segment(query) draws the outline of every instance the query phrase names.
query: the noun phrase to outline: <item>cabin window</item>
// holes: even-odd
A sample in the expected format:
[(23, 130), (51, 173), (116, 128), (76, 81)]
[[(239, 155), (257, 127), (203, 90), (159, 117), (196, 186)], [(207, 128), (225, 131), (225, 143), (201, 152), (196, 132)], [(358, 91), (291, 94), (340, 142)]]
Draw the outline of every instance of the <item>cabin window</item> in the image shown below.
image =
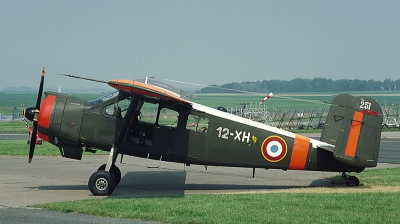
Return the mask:
[(147, 123), (154, 124), (156, 123), (156, 120), (158, 108), (158, 104), (154, 103), (146, 102), (144, 102), (140, 109), (140, 120)]
[(163, 126), (167, 126), (172, 128), (176, 128), (178, 123), (179, 113), (176, 111), (166, 108), (162, 108), (160, 112), (158, 123), (159, 125)]
[(194, 131), (206, 133), (208, 132), (209, 120), (209, 118), (201, 116), (195, 115), (189, 115), (188, 119), (187, 126), (186, 128), (189, 130)]

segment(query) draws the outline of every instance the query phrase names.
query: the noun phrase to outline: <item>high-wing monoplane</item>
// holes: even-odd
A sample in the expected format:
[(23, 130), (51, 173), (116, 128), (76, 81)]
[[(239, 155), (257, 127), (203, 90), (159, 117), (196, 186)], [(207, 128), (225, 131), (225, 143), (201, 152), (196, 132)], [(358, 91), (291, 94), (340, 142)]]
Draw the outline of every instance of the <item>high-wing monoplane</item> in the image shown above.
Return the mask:
[(121, 180), (121, 172), (115, 164), (118, 154), (186, 164), (241, 167), (292, 170), (334, 171), (341, 172), (348, 186), (358, 186), (360, 181), (354, 176), (347, 176), (346, 172), (361, 172), (367, 167), (377, 166), (381, 135), (382, 111), (377, 102), (371, 98), (363, 96), (354, 97), (348, 94), (341, 94), (333, 99), (320, 140), (313, 139), (281, 129), (256, 122), (193, 102), (180, 90), (152, 79), (137, 81), (117, 79), (106, 82), (85, 78), (81, 79), (103, 82), (117, 90), (96, 100), (86, 100), (70, 95), (47, 91), (42, 101), (44, 74), (43, 70), (36, 106), (24, 110), (23, 114), (29, 120), (33, 121), (28, 162), (32, 160), (37, 136), (59, 148), (61, 155), (67, 158), (81, 160), (83, 151), (95, 152), (99, 150), (109, 151), (109, 160), (90, 176), (88, 186), (93, 195), (110, 195)]

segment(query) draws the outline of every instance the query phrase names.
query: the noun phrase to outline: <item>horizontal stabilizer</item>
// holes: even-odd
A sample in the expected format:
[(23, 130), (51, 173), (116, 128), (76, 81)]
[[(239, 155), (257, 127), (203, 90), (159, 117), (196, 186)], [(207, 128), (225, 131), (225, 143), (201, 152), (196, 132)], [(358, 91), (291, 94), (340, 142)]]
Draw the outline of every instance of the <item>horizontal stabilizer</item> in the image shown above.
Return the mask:
[(335, 147), (327, 145), (319, 145), (316, 147), (333, 153), (335, 148)]

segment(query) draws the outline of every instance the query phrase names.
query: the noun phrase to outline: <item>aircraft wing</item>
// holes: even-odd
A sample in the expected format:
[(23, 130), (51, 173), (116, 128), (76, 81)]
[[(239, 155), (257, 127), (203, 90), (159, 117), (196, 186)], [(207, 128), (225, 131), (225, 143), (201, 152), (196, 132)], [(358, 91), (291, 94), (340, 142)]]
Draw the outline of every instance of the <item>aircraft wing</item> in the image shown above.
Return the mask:
[(185, 99), (179, 94), (175, 92), (168, 90), (167, 86), (163, 87), (149, 84), (137, 81), (120, 79), (115, 80), (111, 80), (107, 84), (116, 89), (124, 92), (128, 94), (135, 94), (159, 99), (168, 101), (172, 101), (181, 103), (191, 105), (191, 102)]

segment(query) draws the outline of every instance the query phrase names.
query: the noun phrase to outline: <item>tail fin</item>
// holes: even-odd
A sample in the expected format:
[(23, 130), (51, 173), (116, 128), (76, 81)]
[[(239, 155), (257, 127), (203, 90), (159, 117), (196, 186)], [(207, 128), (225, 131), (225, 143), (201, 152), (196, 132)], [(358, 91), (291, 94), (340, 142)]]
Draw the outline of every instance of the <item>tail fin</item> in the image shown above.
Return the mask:
[(330, 107), (323, 132), (320, 140), (336, 146), (333, 152), (335, 159), (346, 164), (357, 167), (374, 167), (377, 165), (380, 145), (381, 131), (383, 116), (381, 108), (377, 102), (371, 98), (362, 96), (354, 97), (348, 94), (341, 94), (334, 98)]

